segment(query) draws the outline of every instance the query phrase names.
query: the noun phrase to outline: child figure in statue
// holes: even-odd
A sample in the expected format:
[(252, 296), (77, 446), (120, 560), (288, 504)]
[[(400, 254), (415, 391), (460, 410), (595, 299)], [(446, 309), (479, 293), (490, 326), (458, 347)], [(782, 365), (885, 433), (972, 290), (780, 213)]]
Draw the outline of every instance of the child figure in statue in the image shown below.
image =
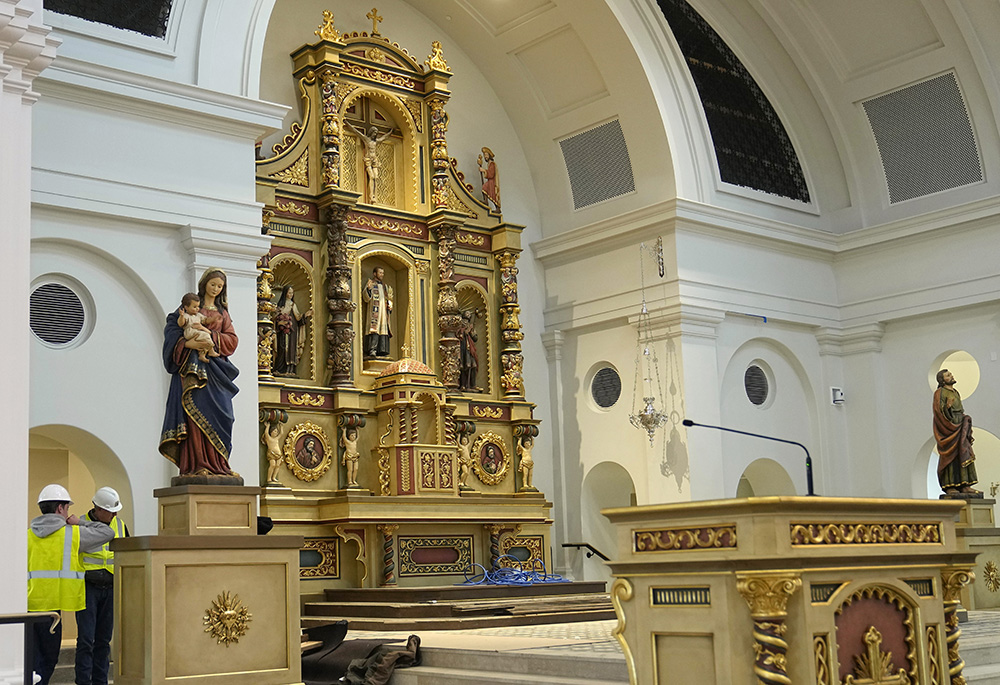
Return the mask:
[(208, 357), (217, 357), (221, 355), (215, 350), (210, 330), (204, 326), (205, 315), (200, 313), (201, 303), (199, 296), (195, 293), (188, 292), (183, 297), (177, 321), (179, 326), (184, 329), (184, 339), (201, 342), (213, 343), (213, 348), (209, 350), (199, 349), (197, 354), (201, 362), (209, 363)]
[(360, 454), (357, 445), (358, 438), (357, 431), (353, 428), (345, 430), (341, 437), (341, 444), (345, 449), (341, 464), (347, 467), (347, 474), (348, 487), (358, 487), (357, 476)]
[(280, 484), (278, 474), (282, 458), (279, 436), (281, 430), (276, 422), (271, 428), (265, 428), (265, 432), (262, 435), (261, 441), (265, 444), (267, 451), (267, 456), (269, 463), (266, 482), (270, 484)]

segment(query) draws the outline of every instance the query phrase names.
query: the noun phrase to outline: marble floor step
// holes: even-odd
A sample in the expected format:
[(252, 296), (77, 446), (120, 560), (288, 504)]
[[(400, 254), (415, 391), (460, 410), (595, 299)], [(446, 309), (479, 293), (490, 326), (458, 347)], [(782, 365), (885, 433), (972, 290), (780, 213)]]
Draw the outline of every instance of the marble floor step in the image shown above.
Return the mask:
[(613, 609), (609, 607), (605, 609), (588, 609), (577, 611), (565, 611), (521, 614), (491, 615), (466, 617), (460, 616), (417, 618), (371, 617), (356, 617), (342, 614), (318, 615), (302, 616), (301, 623), (303, 628), (325, 625), (340, 619), (348, 619), (349, 629), (355, 631), (407, 631), (411, 633), (418, 633), (422, 630), (456, 630), (478, 628), (534, 625), (550, 623), (565, 623), (589, 621), (609, 620), (615, 617)]
[(586, 651), (586, 645), (578, 645), (578, 651), (562, 650), (558, 654), (545, 651), (537, 652), (527, 649), (512, 651), (489, 651), (481, 649), (455, 649), (421, 648), (422, 664), (418, 667), (397, 670), (388, 685), (481, 685), (485, 683), (498, 683), (502, 685), (579, 685), (584, 682), (590, 685), (622, 685), (629, 682), (624, 660), (618, 656), (610, 658), (593, 655)]
[(969, 685), (1000, 685), (1000, 664), (989, 664), (974, 666), (969, 666), (968, 663), (962, 673), (965, 678), (965, 682)]

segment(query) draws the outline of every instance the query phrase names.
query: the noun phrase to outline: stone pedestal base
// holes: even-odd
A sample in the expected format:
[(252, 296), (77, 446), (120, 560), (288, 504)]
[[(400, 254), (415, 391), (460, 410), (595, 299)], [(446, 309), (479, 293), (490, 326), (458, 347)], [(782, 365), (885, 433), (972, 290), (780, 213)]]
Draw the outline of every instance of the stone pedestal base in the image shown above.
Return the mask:
[(974, 571), (978, 582), (963, 589), (961, 598), (963, 608), (976, 610), (1000, 608), (1000, 530), (996, 526), (994, 518), (994, 509), (995, 499), (988, 498), (968, 499), (960, 514), (959, 521), (956, 525), (956, 534), (960, 543), (967, 549), (978, 554)]
[(255, 488), (222, 488), (207, 486), (189, 486), (156, 491), (161, 500), (161, 530), (186, 529), (189, 534), (134, 537), (112, 541), (115, 558), (115, 615), (117, 644), (114, 679), (116, 685), (146, 685), (172, 683), (217, 683), (221, 685), (289, 685), (301, 683), (299, 604), (299, 551), (304, 541), (298, 536), (259, 536), (247, 533), (250, 521), (256, 531)]

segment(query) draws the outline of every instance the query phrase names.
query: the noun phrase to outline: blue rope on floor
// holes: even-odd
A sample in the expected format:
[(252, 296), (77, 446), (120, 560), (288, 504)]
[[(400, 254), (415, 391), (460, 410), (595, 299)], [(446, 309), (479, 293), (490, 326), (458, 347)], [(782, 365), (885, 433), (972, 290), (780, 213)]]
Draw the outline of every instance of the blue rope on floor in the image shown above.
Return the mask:
[(525, 586), (540, 583), (560, 583), (571, 582), (557, 574), (551, 574), (547, 572), (544, 564), (539, 558), (523, 562), (510, 555), (501, 555), (494, 563), (493, 568), (488, 570), (482, 565), (474, 563), (465, 571), (466, 581), (457, 585), (496, 585)]

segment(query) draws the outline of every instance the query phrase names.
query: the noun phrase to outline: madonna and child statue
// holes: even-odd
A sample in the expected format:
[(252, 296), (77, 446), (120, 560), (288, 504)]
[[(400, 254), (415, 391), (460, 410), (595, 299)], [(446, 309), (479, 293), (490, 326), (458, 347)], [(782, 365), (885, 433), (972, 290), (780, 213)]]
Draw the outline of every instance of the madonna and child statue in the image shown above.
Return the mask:
[(178, 467), (179, 475), (171, 480), (171, 485), (205, 484), (243, 485), (243, 478), (229, 467), (234, 419), (233, 398), (238, 391), (235, 380), (239, 372), (229, 359), (237, 348), (238, 340), (228, 311), (226, 274), (219, 268), (207, 269), (199, 281), (197, 292), (184, 294), (178, 308), (167, 314), (164, 331), (163, 364), (171, 377), (159, 447), (160, 453)]

